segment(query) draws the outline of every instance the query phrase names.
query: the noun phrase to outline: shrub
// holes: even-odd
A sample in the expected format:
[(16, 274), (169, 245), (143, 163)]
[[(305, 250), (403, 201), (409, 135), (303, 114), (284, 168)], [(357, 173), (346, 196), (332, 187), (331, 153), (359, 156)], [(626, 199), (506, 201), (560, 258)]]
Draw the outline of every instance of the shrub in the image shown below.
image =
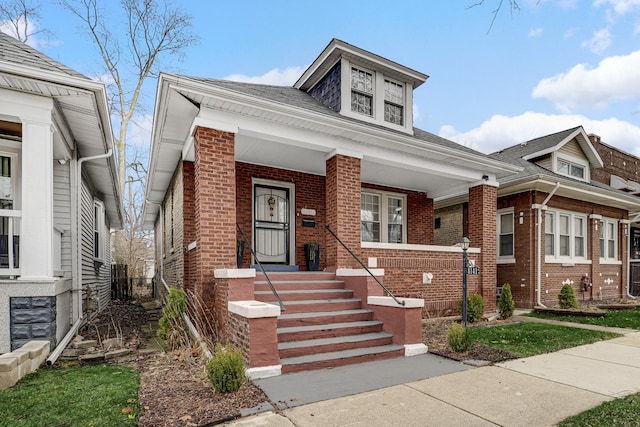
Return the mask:
[(514, 310), (515, 308), (510, 287), (510, 284), (507, 283), (503, 285), (501, 294), (498, 305), (498, 309), (501, 319), (507, 319), (513, 316)]
[(169, 294), (168, 302), (163, 309), (163, 315), (159, 321), (159, 328), (157, 332), (157, 336), (166, 341), (171, 329), (173, 329), (176, 323), (182, 325), (182, 314), (186, 312), (186, 294), (182, 290), (171, 288)]
[(570, 284), (565, 283), (562, 288), (558, 296), (559, 303), (560, 309), (577, 309), (578, 305), (574, 290)]
[(245, 369), (243, 357), (241, 351), (233, 348), (228, 344), (224, 346), (218, 344), (214, 355), (208, 362), (206, 367), (207, 375), (213, 386), (217, 392), (225, 393), (236, 392), (241, 386), (245, 379)]
[(449, 345), (454, 352), (462, 352), (468, 350), (471, 344), (469, 336), (466, 329), (462, 325), (458, 323), (453, 323), (447, 332), (447, 338)]
[[(472, 294), (468, 296), (467, 305), (467, 321), (471, 323), (477, 322), (481, 319), (484, 312), (485, 304), (483, 299), (481, 295), (477, 294)], [(463, 301), (459, 299), (458, 305), (458, 309), (461, 314), (463, 313)]]

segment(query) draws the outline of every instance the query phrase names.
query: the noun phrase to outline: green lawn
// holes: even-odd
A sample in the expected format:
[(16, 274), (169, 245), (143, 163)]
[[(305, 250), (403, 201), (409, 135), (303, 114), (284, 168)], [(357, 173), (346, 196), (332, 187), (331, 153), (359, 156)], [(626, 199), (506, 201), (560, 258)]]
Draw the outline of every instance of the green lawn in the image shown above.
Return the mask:
[(640, 329), (640, 307), (633, 310), (608, 310), (604, 316), (595, 317), (587, 316), (569, 316), (541, 313), (530, 313), (525, 316), (579, 323), (622, 328)]
[(609, 339), (620, 335), (608, 332), (595, 331), (564, 326), (529, 322), (486, 327), (470, 328), (469, 332), (472, 342), (481, 344), (507, 351), (517, 357), (524, 357), (557, 351), (562, 349)]
[(598, 427), (631, 427), (640, 425), (640, 392), (626, 397), (603, 403), (599, 406), (586, 411), (574, 416), (570, 417), (558, 424), (559, 427), (579, 427), (583, 426)]
[(137, 426), (139, 373), (129, 366), (99, 366), (56, 368), (42, 368), (18, 382), (14, 387), (0, 391), (0, 426), (131, 426)]

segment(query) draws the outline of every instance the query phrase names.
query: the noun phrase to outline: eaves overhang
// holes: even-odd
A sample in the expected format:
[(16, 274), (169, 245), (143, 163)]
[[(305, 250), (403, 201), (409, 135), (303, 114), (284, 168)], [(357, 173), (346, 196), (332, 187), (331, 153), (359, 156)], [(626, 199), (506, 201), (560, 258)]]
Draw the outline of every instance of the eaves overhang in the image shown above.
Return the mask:
[[(114, 141), (106, 93), (104, 85), (82, 77), (53, 72), (15, 63), (0, 61), (0, 88), (24, 93), (52, 98), (56, 105), (56, 112), (62, 115), (73, 136), (79, 155), (85, 157), (103, 154), (114, 148)], [(90, 178), (95, 189), (103, 198), (106, 214), (112, 228), (120, 229), (123, 223), (122, 198), (119, 189), (115, 154), (107, 159), (107, 165), (99, 167), (87, 163), (86, 172)]]

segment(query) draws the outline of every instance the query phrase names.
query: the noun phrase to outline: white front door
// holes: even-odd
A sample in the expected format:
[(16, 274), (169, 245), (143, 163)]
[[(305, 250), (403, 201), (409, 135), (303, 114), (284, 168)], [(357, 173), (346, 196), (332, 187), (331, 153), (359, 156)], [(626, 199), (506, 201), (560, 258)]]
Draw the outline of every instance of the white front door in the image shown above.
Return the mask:
[(289, 189), (272, 186), (255, 184), (254, 189), (254, 250), (257, 258), (261, 263), (276, 264), (289, 264), (290, 231), (290, 198)]

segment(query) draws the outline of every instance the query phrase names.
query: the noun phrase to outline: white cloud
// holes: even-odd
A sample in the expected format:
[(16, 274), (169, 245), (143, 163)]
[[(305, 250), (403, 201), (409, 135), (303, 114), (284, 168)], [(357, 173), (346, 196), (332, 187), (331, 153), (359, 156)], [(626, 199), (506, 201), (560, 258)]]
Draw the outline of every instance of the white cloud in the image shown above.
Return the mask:
[(610, 32), (606, 27), (595, 32), (593, 37), (589, 40), (587, 40), (582, 43), (582, 47), (586, 47), (594, 53), (599, 54), (603, 53), (610, 45), (612, 41), (612, 37)]
[(608, 6), (612, 8), (618, 15), (623, 15), (629, 12), (640, 9), (640, 0), (594, 0), (593, 5), (597, 7), (604, 6)]
[(273, 69), (262, 75), (258, 76), (248, 76), (241, 74), (232, 74), (223, 78), (225, 80), (229, 80), (241, 82), (266, 84), (270, 85), (289, 86), (293, 85), (302, 74), (307, 67), (295, 66), (280, 70), (279, 68)]
[[(41, 33), (39, 22), (36, 20), (28, 20), (29, 28), (29, 34), (31, 34), (28, 38), (26, 44), (38, 50), (42, 51), (49, 47), (54, 47), (62, 44), (61, 40), (51, 40), (38, 37), (35, 34)], [(9, 21), (4, 21), (0, 22), (0, 31), (13, 37), (18, 39), (20, 34), (24, 34), (25, 28), (25, 19), (22, 17), (17, 20), (17, 29), (13, 22)]]
[(413, 104), (413, 119), (414, 123), (417, 121), (421, 118), (420, 114), (419, 107), (417, 104)]
[(577, 107), (604, 107), (611, 99), (633, 98), (640, 97), (640, 50), (624, 56), (614, 56), (603, 59), (596, 68), (590, 68), (583, 64), (576, 65), (566, 73), (561, 73), (555, 76), (541, 80), (533, 90), (532, 94), (533, 98), (545, 98), (554, 102), (561, 111), (567, 112)]
[(536, 38), (541, 36), (543, 32), (543, 29), (541, 28), (534, 28), (536, 29), (531, 29), (528, 34), (528, 37), (531, 38)]
[(603, 120), (593, 120), (581, 115), (554, 115), (531, 112), (527, 112), (519, 116), (511, 117), (496, 114), (476, 128), (462, 133), (449, 125), (441, 127), (438, 135), (485, 153), (491, 153), (519, 143), (574, 127), (582, 125), (587, 133), (593, 133), (601, 136), (603, 142), (640, 157), (640, 147), (637, 143), (640, 139), (640, 127), (614, 118)]

